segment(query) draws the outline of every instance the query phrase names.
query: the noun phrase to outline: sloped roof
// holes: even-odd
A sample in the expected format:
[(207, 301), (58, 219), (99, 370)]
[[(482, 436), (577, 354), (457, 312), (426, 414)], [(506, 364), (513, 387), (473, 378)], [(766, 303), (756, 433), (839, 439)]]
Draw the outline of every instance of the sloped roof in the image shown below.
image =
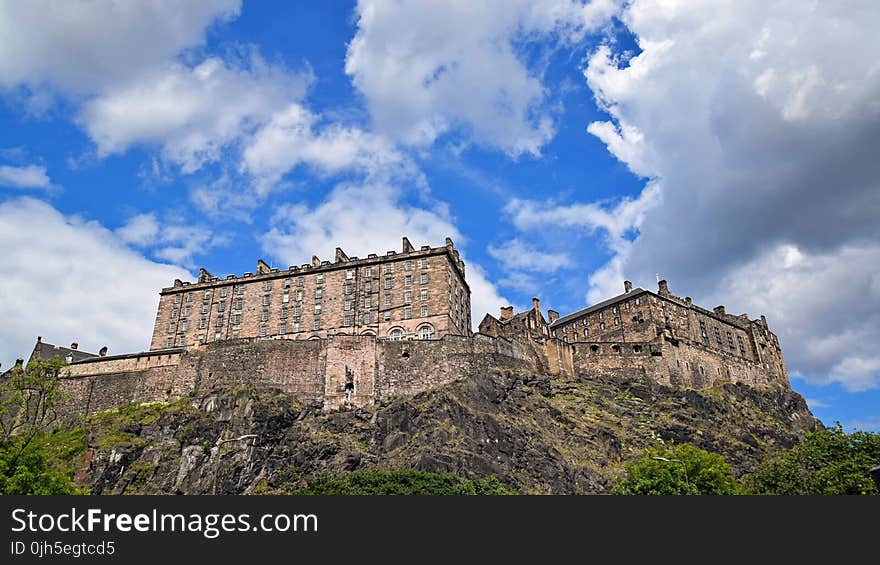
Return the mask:
[(74, 362), (99, 356), (96, 354), (87, 352), (77, 349), (54, 345), (40, 340), (38, 340), (31, 355), (29, 362), (36, 359), (50, 359), (56, 357), (66, 359), (69, 355)]
[(553, 328), (568, 322), (579, 318), (585, 315), (605, 308), (626, 299), (632, 298), (648, 292), (640, 286), (627, 293), (621, 294), (563, 317), (551, 323), (549, 327)]

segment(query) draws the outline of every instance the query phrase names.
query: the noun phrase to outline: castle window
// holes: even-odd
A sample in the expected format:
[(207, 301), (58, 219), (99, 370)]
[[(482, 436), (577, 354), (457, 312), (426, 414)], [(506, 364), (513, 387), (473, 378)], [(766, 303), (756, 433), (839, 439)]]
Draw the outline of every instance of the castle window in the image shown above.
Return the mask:
[(294, 316), (297, 317), (301, 316), (301, 313), (302, 309), (300, 305), (296, 305), (294, 308)]
[(272, 281), (270, 280), (265, 280), (263, 284), (263, 290), (266, 291), (270, 291), (272, 287)]
[(391, 312), (389, 311), (385, 311), (383, 315), (384, 322), (385, 321), (390, 321), (391, 319)]
[(281, 309), (281, 313), (280, 315), (281, 319), (285, 319), (288, 318), (288, 314), (289, 312), (288, 308), (284, 307)]
[(391, 306), (392, 302), (392, 296), (389, 292), (384, 295), (384, 305), (387, 306)]
[(234, 293), (240, 295), (244, 293), (244, 286), (242, 285), (235, 285), (234, 289)]
[(261, 316), (260, 320), (263, 321), (263, 322), (268, 321), (269, 315), (269, 314), (268, 310), (264, 310), (261, 312)]
[(404, 319), (411, 319), (412, 317), (412, 308), (408, 306), (404, 308)]
[(199, 336), (198, 334), (198, 341), (200, 344), (204, 344), (206, 341), (206, 337), (204, 334), (200, 334)]
[(215, 324), (216, 327), (222, 327), (224, 323), (224, 316), (221, 314), (217, 316), (217, 318)]
[(288, 303), (290, 299), (290, 295), (289, 292), (285, 292), (282, 296), (282, 303)]
[(412, 285), (412, 276), (410, 275), (406, 275), (404, 281), (406, 286), (408, 287)]
[(412, 295), (411, 291), (405, 291), (404, 296), (404, 302), (407, 304), (411, 303), (412, 299)]
[(590, 347), (590, 351), (593, 353), (598, 353), (599, 351), (599, 346), (597, 345), (591, 345)]
[(635, 301), (635, 305), (638, 306), (640, 305), (640, 298), (636, 298)]
[(190, 314), (190, 307), (185, 307), (183, 312), (183, 316), (187, 318)]
[(303, 276), (299, 276), (296, 280), (296, 286), (299, 287), (303, 287), (304, 285), (304, 278)]
[(322, 273), (316, 275), (316, 284), (323, 284), (324, 282), (324, 274)]
[(371, 285), (371, 281), (366, 281), (364, 285), (364, 291), (368, 293), (371, 292), (372, 287)]
[(736, 350), (731, 332), (727, 331), (729, 332), (726, 332), (728, 344), (728, 346), (732, 351)]
[(738, 334), (737, 337), (738, 344), (739, 346), (740, 353), (744, 358), (746, 355), (746, 350), (744, 344), (744, 342), (742, 336)]
[(185, 337), (184, 335), (180, 335), (179, 337), (178, 335), (178, 346), (183, 347), (185, 344)]
[(429, 324), (425, 324), (420, 326), (418, 330), (418, 338), (421, 340), (431, 340), (434, 336), (434, 331), (433, 327)]
[(241, 310), (242, 308), (242, 301), (241, 299), (237, 299), (233, 301), (233, 309), (236, 310)]
[(390, 277), (386, 277), (384, 280), (384, 288), (387, 289), (391, 289), (392, 287), (392, 280)]
[(413, 262), (412, 260), (409, 260), (405, 261), (405, 267), (404, 265), (405, 271), (412, 271), (413, 269)]
[(614, 320), (614, 325), (619, 325), (620, 323), (620, 319), (619, 317), (615, 317)]
[(385, 265), (384, 272), (387, 276), (387, 274), (391, 274), (394, 272), (393, 268), (393, 264), (390, 263)]
[(236, 328), (235, 327), (232, 331), (232, 333), (231, 337), (234, 339), (238, 339), (239, 337), (239, 330)]
[(599, 312), (598, 314), (598, 318), (599, 320), (603, 320), (604, 318), (604, 312)]
[(170, 348), (173, 347), (174, 343), (174, 338), (172, 337), (170, 337), (166, 339), (166, 348)]
[(177, 318), (178, 314), (178, 308), (173, 308), (171, 314), (171, 319), (173, 319)]
[(321, 313), (322, 305), (319, 303), (314, 305), (314, 314), (316, 315), (320, 315)]
[(363, 323), (366, 324), (370, 324), (372, 320), (371, 319), (371, 314), (369, 313), (365, 313), (363, 316)]
[(618, 313), (618, 308), (617, 306), (613, 306), (612, 310), (615, 314)]
[(228, 292), (228, 288), (226, 287), (221, 287), (220, 292), (220, 296), (221, 298), (225, 298), (227, 296)]
[(180, 322), (180, 331), (184, 332), (187, 330), (188, 326), (188, 320), (185, 320), (185, 319)]
[(210, 300), (211, 298), (211, 291), (209, 290), (205, 290), (203, 296), (203, 300)]
[(168, 333), (175, 333), (177, 328), (177, 326), (176, 322), (171, 322), (170, 324), (169, 322)]
[(428, 315), (428, 307), (426, 306), (421, 306), (420, 311), (420, 316), (423, 317), (427, 317)]
[(392, 341), (398, 341), (402, 340), (403, 336), (403, 330), (400, 328), (392, 328), (388, 334), (388, 338)]
[(369, 297), (365, 297), (364, 300), (364, 308), (368, 309), (371, 308), (371, 298)]
[(290, 278), (286, 278), (283, 282), (283, 288), (287, 289), (291, 287), (291, 280)]
[(193, 301), (193, 297), (192, 293), (187, 293), (186, 296), (186, 301), (187, 303), (191, 303)]
[(320, 330), (321, 328), (321, 320), (318, 318), (316, 318), (313, 322), (313, 330)]
[(297, 290), (295, 294), (295, 300), (298, 301), (302, 301), (303, 297), (303, 291), (299, 290)]
[(215, 333), (214, 337), (214, 341), (218, 341), (221, 340), (222, 336), (222, 333), (218, 331), (218, 332)]
[(345, 279), (347, 280), (351, 280), (353, 279), (355, 274), (355, 270), (353, 269), (347, 269), (345, 275)]
[(633, 353), (641, 353), (642, 351), (642, 346), (640, 345), (633, 345)]
[(611, 348), (612, 353), (620, 353), (620, 346), (615, 344), (616, 345), (612, 345)]
[(217, 303), (217, 311), (220, 312), (224, 312), (226, 303), (222, 301)]
[(264, 306), (268, 306), (270, 303), (270, 297), (269, 295), (265, 295), (262, 299), (262, 305)]
[(587, 328), (586, 327), (583, 331), (583, 336), (586, 337), (584, 338), (589, 337), (589, 329)]
[(323, 296), (323, 288), (319, 287), (315, 289), (315, 298), (317, 299), (321, 299)]
[(233, 324), (237, 325), (241, 323), (241, 314), (235, 314), (233, 318)]
[(259, 329), (259, 333), (260, 337), (266, 337), (268, 334), (268, 327), (264, 325), (261, 325)]
[(428, 290), (426, 289), (422, 289), (420, 292), (420, 300), (423, 301), (427, 301), (428, 297)]
[(176, 295), (175, 296), (174, 303), (178, 305), (180, 304), (182, 299), (182, 295), (178, 294)]
[(300, 323), (296, 321), (293, 324), (293, 331), (295, 332), (299, 332), (300, 330)]
[(346, 314), (343, 318), (343, 325), (346, 326), (351, 326), (352, 324), (352, 317), (350, 314)]
[(353, 286), (350, 284), (345, 284), (344, 287), (344, 294), (348, 295), (352, 293), (353, 291)]
[(206, 318), (202, 317), (204, 318), (200, 318), (199, 325), (199, 329), (205, 329), (206, 327), (206, 322), (207, 324)]
[(423, 284), (427, 284), (428, 280), (428, 274), (424, 272), (420, 274), (420, 283)]
[(367, 266), (366, 268), (365, 266), (365, 276), (368, 277), (372, 276), (372, 268), (371, 266)]
[(422, 258), (420, 261), (421, 265), (420, 265), (422, 270), (426, 270), (428, 267), (428, 262), (427, 258)]
[(350, 311), (352, 308), (352, 301), (350, 300), (345, 300), (344, 303), (344, 311)]
[(605, 330), (605, 324), (604, 322), (600, 322), (599, 327), (600, 325), (600, 330)]
[(629, 302), (625, 302), (624, 305), (625, 309), (628, 310), (630, 309), (630, 304)]

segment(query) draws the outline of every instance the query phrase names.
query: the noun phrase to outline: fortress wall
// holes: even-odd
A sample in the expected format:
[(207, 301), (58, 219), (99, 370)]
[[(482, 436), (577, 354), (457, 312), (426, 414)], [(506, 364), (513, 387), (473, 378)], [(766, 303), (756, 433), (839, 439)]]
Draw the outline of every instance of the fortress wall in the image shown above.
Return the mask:
[(176, 351), (168, 353), (147, 352), (136, 354), (90, 359), (71, 365), (67, 368), (71, 376), (118, 373), (135, 371), (164, 366), (176, 366), (180, 361), (182, 352)]
[[(357, 406), (364, 406), (372, 404), (376, 397), (376, 377), (378, 361), (378, 341), (373, 336), (345, 336), (334, 336), (325, 341), (321, 342), (325, 352), (323, 375), (324, 386), (322, 392), (325, 409), (335, 409), (347, 402)], [(345, 386), (349, 381), (352, 388), (350, 398)]]

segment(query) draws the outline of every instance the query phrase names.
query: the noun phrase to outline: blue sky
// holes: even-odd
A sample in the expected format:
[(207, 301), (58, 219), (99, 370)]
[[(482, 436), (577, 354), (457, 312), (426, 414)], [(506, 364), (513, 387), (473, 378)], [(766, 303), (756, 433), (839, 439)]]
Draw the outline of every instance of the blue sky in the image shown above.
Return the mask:
[(210, 1), (47, 4), (0, 1), (0, 235), (1, 361), (4, 367), (28, 351), (37, 334), (52, 342), (120, 352), (146, 348), (159, 288), (204, 266), (217, 275), (250, 271), (259, 256), (279, 267), (307, 262), (313, 253), (328, 258), (339, 244), (352, 256), (398, 248), (403, 234), (418, 244), (438, 245), (449, 234), (463, 251), (473, 292), (474, 320), (509, 303), (523, 309), (534, 295), (563, 314), (621, 291), (624, 277), (653, 290), (656, 273), (668, 279), (672, 291), (707, 307), (724, 304), (729, 312), (766, 315), (782, 342), (793, 384), (825, 423), (840, 421), (849, 429), (880, 430), (880, 256), (878, 164), (880, 77), (873, 66), (880, 48), (880, 16), (868, 0), (843, 6), (786, 1), (665, 2), (657, 0), (430, 2), (426, 1), (327, 3)]

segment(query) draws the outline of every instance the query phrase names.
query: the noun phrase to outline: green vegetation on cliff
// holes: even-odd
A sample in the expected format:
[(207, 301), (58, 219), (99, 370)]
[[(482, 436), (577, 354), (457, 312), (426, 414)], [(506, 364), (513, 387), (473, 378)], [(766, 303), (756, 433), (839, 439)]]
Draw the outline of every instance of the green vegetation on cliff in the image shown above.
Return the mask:
[(646, 449), (642, 457), (626, 464), (626, 476), (615, 483), (612, 490), (612, 494), (635, 495), (728, 495), (739, 494), (742, 489), (722, 456), (718, 454), (708, 452), (689, 444), (670, 446), (662, 444)]
[(317, 476), (306, 479), (305, 485), (292, 491), (290, 494), (305, 495), (508, 495), (517, 493), (508, 489), (493, 476), (485, 479), (465, 480), (450, 473), (435, 473), (406, 469), (388, 471), (376, 470), (360, 470), (342, 474)]

